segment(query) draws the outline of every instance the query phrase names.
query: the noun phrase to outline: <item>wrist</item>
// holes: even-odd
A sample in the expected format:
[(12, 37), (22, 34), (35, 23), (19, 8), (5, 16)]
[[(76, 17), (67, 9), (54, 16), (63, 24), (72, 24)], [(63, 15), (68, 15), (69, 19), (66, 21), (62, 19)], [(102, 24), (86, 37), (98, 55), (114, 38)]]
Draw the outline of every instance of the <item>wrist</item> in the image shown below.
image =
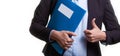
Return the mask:
[(102, 32), (102, 40), (105, 41), (106, 39), (106, 33), (104, 32)]
[(51, 32), (50, 39), (55, 40), (57, 40), (56, 35), (58, 32), (59, 31), (53, 30)]

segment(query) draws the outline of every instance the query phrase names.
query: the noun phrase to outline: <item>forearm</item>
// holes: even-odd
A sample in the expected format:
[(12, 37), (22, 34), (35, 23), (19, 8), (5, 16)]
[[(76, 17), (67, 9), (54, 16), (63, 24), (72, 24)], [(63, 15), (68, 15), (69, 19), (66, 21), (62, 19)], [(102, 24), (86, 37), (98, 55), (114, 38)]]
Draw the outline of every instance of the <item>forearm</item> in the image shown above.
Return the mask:
[(49, 35), (51, 31), (51, 29), (46, 28), (43, 26), (38, 25), (40, 24), (34, 23), (32, 25), (31, 23), (30, 32), (31, 34), (38, 38), (47, 42), (49, 42)]
[(105, 32), (106, 34), (106, 42), (107, 46), (109, 44), (116, 44), (114, 43), (120, 42), (120, 26), (116, 17), (112, 6), (110, 0), (106, 0), (106, 3), (104, 11), (104, 15), (103, 22), (105, 26), (106, 30)]
[(106, 31), (106, 44), (109, 45), (114, 44), (120, 42), (120, 29), (116, 30), (110, 31)]

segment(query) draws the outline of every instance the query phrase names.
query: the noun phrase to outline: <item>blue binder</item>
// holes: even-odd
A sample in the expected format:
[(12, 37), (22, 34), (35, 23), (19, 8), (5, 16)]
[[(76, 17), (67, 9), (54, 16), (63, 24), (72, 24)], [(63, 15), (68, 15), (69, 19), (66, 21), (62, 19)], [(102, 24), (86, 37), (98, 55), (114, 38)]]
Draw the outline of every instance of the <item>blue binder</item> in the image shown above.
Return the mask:
[[(80, 7), (74, 3), (70, 0), (58, 0), (54, 9), (51, 15), (51, 18), (48, 24), (48, 28), (58, 30), (58, 31), (65, 30), (74, 32), (77, 27), (79, 24), (85, 13), (85, 10)], [(60, 54), (63, 54), (64, 50), (64, 48), (63, 50), (61, 46), (60, 48), (60, 46), (57, 42), (53, 42), (52, 45), (56, 51)], [(68, 14), (65, 13), (70, 13), (70, 15)]]

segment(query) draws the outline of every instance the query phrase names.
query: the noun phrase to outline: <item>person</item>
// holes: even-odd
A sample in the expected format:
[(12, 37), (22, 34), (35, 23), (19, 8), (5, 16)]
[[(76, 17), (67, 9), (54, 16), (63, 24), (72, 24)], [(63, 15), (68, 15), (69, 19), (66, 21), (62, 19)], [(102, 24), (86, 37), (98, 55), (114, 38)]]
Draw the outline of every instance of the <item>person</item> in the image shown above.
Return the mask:
[[(109, 45), (117, 43), (120, 41), (120, 27), (116, 17), (110, 1), (111, 0), (70, 0), (79, 6), (83, 7), (86, 11), (86, 12), (83, 18), (82, 23), (81, 22), (75, 32), (65, 31), (66, 30), (58, 31), (53, 29), (47, 28), (47, 24), (49, 19), (49, 15), (51, 15), (52, 11), (53, 11), (56, 4), (58, 0), (41, 0), (40, 4), (37, 7), (34, 14), (30, 28), (30, 33), (36, 37), (46, 42), (46, 44), (43, 50), (44, 55), (46, 56), (101, 56), (101, 51), (99, 46), (99, 42), (100, 42), (105, 45)], [(58, 53), (56, 51), (51, 45), (52, 41), (57, 41), (62, 48), (65, 49), (65, 52), (61, 55)], [(102, 23), (104, 23), (106, 30), (107, 31), (101, 31)], [(71, 48), (75, 49), (74, 50), (70, 51)], [(69, 36), (70, 34), (72, 37), (71, 39)], [(72, 52), (72, 55), (68, 55), (71, 54)], [(69, 50), (70, 52), (69, 54)], [(82, 42), (84, 43), (81, 43)], [(83, 48), (80, 48), (81, 47)]]

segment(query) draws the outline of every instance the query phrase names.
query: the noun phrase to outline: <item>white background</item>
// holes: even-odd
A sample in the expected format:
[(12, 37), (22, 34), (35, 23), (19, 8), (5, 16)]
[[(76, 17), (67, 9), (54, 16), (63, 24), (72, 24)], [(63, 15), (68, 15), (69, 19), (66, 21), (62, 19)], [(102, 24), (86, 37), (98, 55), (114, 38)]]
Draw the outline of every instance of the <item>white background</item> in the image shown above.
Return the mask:
[[(36, 8), (40, 1), (41, 0), (0, 0), (0, 56), (43, 56), (42, 52), (41, 52), (43, 47), (45, 43), (45, 42), (42, 41), (34, 37), (29, 33), (29, 29), (30, 25), (34, 12), (35, 8)], [(105, 56), (120, 56), (120, 43), (117, 44), (108, 46), (101, 45), (102, 55)], [(116, 14), (119, 21), (120, 23), (120, 0), (111, 0)]]

